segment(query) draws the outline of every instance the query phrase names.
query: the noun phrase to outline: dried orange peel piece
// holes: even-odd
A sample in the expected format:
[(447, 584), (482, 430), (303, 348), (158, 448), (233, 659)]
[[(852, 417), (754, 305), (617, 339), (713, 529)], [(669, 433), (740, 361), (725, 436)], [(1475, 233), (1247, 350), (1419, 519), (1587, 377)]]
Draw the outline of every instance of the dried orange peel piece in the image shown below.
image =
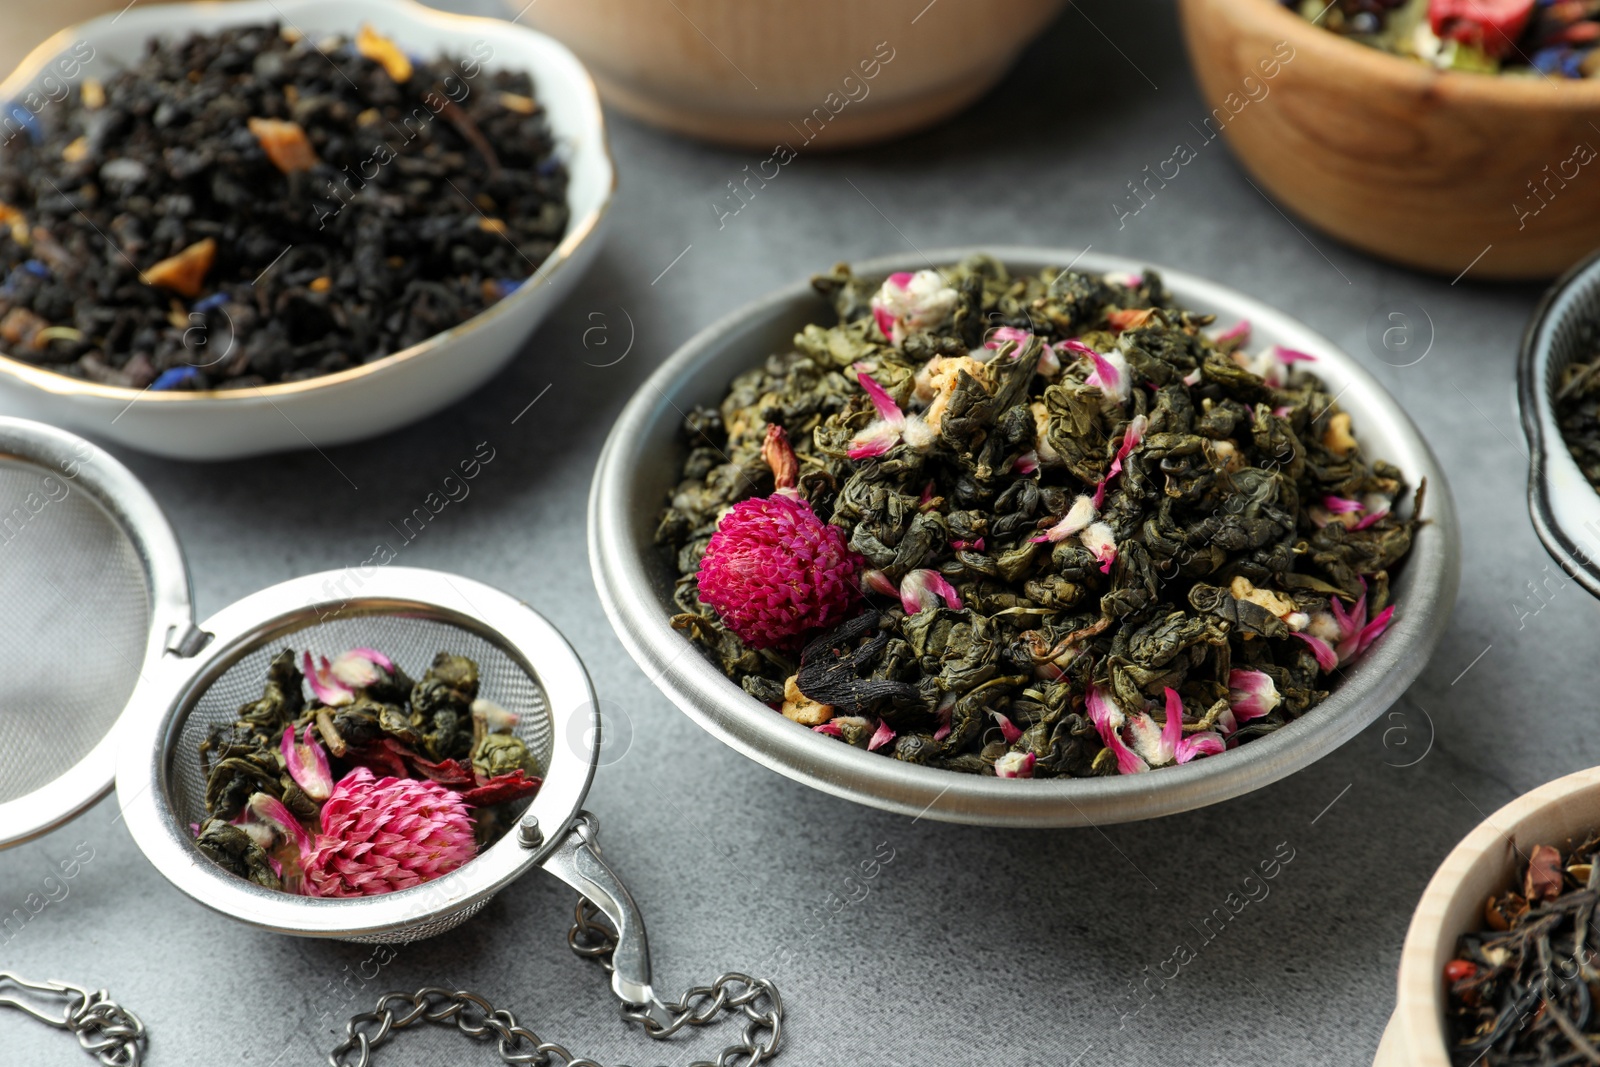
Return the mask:
[(248, 120), (248, 127), (272, 163), (283, 173), (290, 174), (311, 170), (318, 162), (318, 158), (303, 129), (297, 122), (253, 117)]
[(356, 48), (360, 55), (381, 65), (396, 83), (404, 83), (410, 80), (414, 72), (411, 60), (393, 41), (372, 29), (370, 25), (364, 24), (357, 35)]
[(10, 230), (13, 241), (21, 246), (26, 247), (30, 244), (30, 232), (26, 217), (21, 210), (3, 202), (0, 202), (0, 225)]
[(205, 278), (215, 260), (217, 244), (213, 238), (208, 238), (187, 247), (177, 254), (159, 262), (141, 274), (141, 281), (148, 285), (169, 289), (191, 299), (198, 296), (202, 290)]

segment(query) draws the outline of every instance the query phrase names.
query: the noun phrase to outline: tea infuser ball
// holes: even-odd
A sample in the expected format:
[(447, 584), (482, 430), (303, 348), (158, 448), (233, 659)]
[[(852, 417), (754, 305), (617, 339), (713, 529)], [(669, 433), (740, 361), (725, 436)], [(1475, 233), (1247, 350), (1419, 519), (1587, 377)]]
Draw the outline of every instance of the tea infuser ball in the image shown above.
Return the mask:
[[(372, 567), (309, 575), (263, 589), (196, 623), (181, 548), (158, 507), (131, 473), (102, 449), (64, 432), (24, 420), (0, 418), (0, 594), (18, 615), (0, 649), (0, 848), (59, 826), (104, 794), (115, 776), (121, 813), (135, 842), (160, 873), (193, 899), (242, 923), (281, 933), (365, 942), (407, 942), (441, 934), (473, 916), (499, 889), (539, 865), (583, 895), (570, 943), (578, 954), (604, 962), (626, 1018), (661, 1038), (730, 1010), (749, 1018), (741, 1049), (756, 1064), (777, 1051), (783, 1006), (772, 983), (731, 973), (671, 1004), (654, 995), (645, 925), (628, 891), (601, 855), (595, 818), (581, 808), (598, 763), (601, 732), (595, 691), (577, 654), (550, 622), (510, 595), (465, 577), (410, 567)], [(260, 696), (269, 661), (285, 648), (325, 655), (360, 647), (380, 649), (397, 663), (415, 670), (445, 649), (479, 665), (479, 695), (515, 715), (514, 731), (537, 763), (542, 783), (507, 832), (459, 867), (413, 888), (367, 897), (323, 899), (263, 887), (222, 868), (197, 849), (194, 827), (207, 819), (201, 742)], [(368, 1047), (416, 1020), (456, 1020), (465, 1005), (495, 1014), (471, 994), (425, 989), (415, 995), (436, 1009), (389, 1015), (377, 1032), (361, 1029), (389, 1008), (351, 1020), (349, 1046), (364, 1064)], [(458, 998), (454, 1009), (429, 999), (434, 993)], [(501, 1034), (513, 1046), (532, 1031)]]

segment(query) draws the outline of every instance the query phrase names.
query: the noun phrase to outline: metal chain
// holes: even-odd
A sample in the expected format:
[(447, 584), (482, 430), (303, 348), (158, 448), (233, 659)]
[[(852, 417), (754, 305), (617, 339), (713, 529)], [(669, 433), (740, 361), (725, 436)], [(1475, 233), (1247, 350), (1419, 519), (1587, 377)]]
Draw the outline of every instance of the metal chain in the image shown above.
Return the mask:
[[(426, 987), (413, 994), (392, 991), (379, 998), (375, 1011), (356, 1015), (347, 1024), (345, 1040), (328, 1055), (329, 1067), (370, 1067), (373, 1051), (398, 1031), (423, 1021), (441, 1024), (454, 1023), (462, 1033), (479, 1040), (495, 1040), (503, 1063), (536, 1067), (602, 1067), (594, 1060), (573, 1057), (563, 1046), (544, 1041), (535, 1031), (518, 1023), (510, 1011), (495, 1008), (483, 998), (471, 992)], [(714, 1061), (696, 1061), (688, 1067), (755, 1067), (775, 1057), (781, 1046), (783, 1007), (779, 991), (770, 981), (731, 972), (718, 977), (710, 986), (693, 987), (677, 1002), (624, 1006), (623, 1018), (641, 1024), (650, 1038), (667, 1039), (686, 1026), (703, 1026), (715, 1021), (720, 1013), (742, 1011), (748, 1020), (739, 1043), (725, 1048)], [(617, 942), (615, 932), (603, 922), (599, 908), (581, 896), (567, 943), (578, 956), (599, 961), (609, 974)]]
[(0, 1005), (17, 1009), (50, 1026), (74, 1033), (82, 1047), (107, 1067), (140, 1067), (145, 1041), (145, 1028), (136, 1015), (116, 1004), (104, 989), (92, 993), (81, 987), (59, 981), (31, 982), (9, 972), (0, 972), (0, 991), (8, 985), (62, 999), (58, 1013), (49, 1013), (34, 1004), (12, 995), (0, 993)]

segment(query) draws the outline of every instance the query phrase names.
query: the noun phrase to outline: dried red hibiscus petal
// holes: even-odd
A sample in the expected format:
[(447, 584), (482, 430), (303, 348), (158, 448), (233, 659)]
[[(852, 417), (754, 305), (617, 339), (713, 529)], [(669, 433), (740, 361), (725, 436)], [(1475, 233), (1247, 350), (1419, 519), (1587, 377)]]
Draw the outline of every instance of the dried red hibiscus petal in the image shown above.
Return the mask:
[(407, 751), (390, 739), (385, 738), (377, 743), (350, 747), (345, 758), (355, 766), (367, 768), (379, 777), (410, 778), (410, 773), (400, 753)]
[(457, 790), (474, 785), (478, 781), (470, 764), (456, 759), (448, 759), (438, 762), (430, 761), (394, 738), (385, 737), (374, 743), (350, 749), (347, 758), (357, 766), (364, 766), (382, 775), (400, 778), (427, 779)]
[(520, 768), (515, 771), (490, 778), (478, 776), (478, 785), (474, 788), (466, 790), (461, 794), (463, 800), (470, 805), (487, 806), (521, 799), (535, 794), (542, 784), (542, 777), (529, 776)]

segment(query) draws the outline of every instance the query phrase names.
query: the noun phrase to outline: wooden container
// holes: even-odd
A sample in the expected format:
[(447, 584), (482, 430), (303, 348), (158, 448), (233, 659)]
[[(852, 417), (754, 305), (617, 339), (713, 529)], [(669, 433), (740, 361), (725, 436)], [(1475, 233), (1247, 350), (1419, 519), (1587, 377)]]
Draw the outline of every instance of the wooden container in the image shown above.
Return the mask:
[(1397, 1005), (1374, 1061), (1374, 1067), (1451, 1067), (1443, 1029), (1445, 997), (1443, 966), (1452, 958), (1460, 935), (1483, 928), (1483, 905), (1489, 896), (1512, 886), (1517, 860), (1516, 850), (1542, 844), (1564, 847), (1600, 825), (1600, 767), (1565, 776), (1519, 797), (1487, 818), (1449, 854), (1430, 881), (1409, 927), (1401, 958)]
[[(739, 0), (680, 0), (642, 5), (635, 0), (540, 0), (521, 11), (520, 20), (561, 40), (585, 61), (607, 103), (649, 123), (705, 140), (769, 151), (782, 142), (795, 151), (837, 149), (905, 134), (953, 114), (983, 95), (1004, 75), (1021, 50), (1064, 5), (1065, 0), (871, 0), (811, 0), (807, 3)], [(513, 17), (527, 0), (508, 0)]]
[[(1342, 241), (1395, 262), (1455, 277), (1471, 265), (1470, 278), (1540, 278), (1556, 275), (1600, 245), (1600, 81), (1570, 81), (1445, 72), (1342, 38), (1284, 9), (1276, 0), (1179, 0), (1184, 33), (1210, 115), (1196, 117), (1204, 135), (1223, 134), (1252, 178), (1281, 205)], [(1276, 61), (1276, 73), (1266, 77), (1262, 63)]]

